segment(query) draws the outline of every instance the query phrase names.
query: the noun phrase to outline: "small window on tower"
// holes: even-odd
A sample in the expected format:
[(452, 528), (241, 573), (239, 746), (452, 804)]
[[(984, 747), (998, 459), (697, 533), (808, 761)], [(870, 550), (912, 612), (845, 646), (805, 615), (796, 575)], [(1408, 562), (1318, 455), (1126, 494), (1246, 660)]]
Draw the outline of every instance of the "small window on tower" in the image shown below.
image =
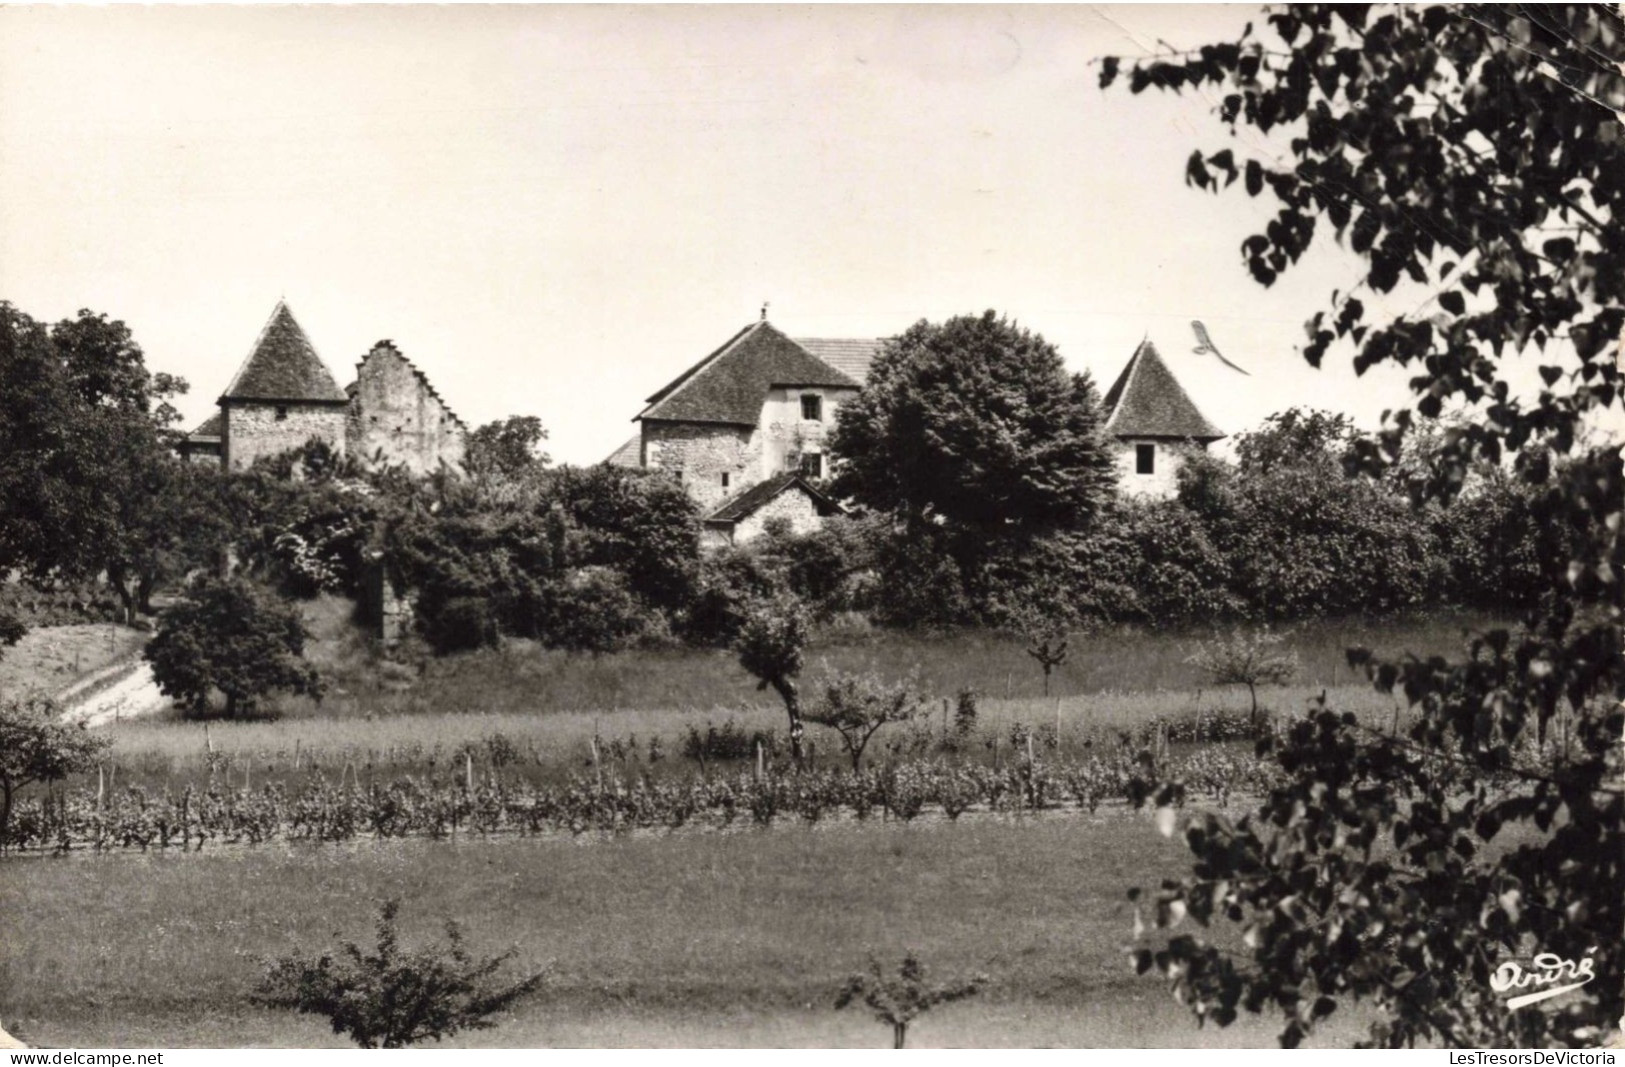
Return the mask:
[(721, 472), (721, 487), (725, 489), (729, 487), (730, 483), (730, 472)]
[(1136, 473), (1140, 475), (1150, 475), (1155, 473), (1155, 446), (1151, 444), (1139, 444), (1135, 445), (1136, 453)]
[(822, 397), (814, 394), (801, 396), (802, 419), (812, 421), (822, 421)]
[(278, 421), (283, 421), (287, 419), (288, 415), (288, 408), (284, 405), (278, 405), (275, 410), (275, 419)]
[(823, 466), (822, 455), (818, 453), (806, 453), (801, 457), (799, 471), (808, 477), (816, 479), (823, 477)]

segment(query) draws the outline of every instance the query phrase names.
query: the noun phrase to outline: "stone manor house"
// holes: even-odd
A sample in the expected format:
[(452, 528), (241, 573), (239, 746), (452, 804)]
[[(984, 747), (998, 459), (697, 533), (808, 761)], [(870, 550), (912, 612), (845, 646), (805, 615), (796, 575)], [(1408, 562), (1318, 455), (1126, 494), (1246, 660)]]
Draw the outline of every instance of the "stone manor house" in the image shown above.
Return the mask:
[[(647, 399), (647, 405), (635, 419), (640, 431), (607, 458), (612, 465), (665, 470), (678, 478), (703, 511), (707, 545), (743, 543), (761, 534), (770, 519), (785, 518), (796, 533), (812, 529), (841, 507), (818, 488), (828, 469), (824, 440), (841, 404), (857, 394), (883, 341), (875, 339), (791, 339), (762, 316)], [(1121, 489), (1135, 495), (1169, 496), (1185, 449), (1203, 449), (1225, 435), (1200, 412), (1149, 339), (1140, 344), (1105, 395), (1106, 431), (1116, 442)]]
[(285, 303), (279, 301), (248, 355), (219, 399), (219, 411), (191, 432), (180, 444), (180, 452), (192, 461), (217, 463), (231, 470), (245, 469), (258, 459), (296, 448), (315, 438), (367, 464), (400, 464), (418, 474), (436, 470), (443, 464), (458, 468), (465, 452), (467, 427), (442, 399), (427, 378), (387, 340), (378, 342), (358, 363), (356, 380), (341, 389)]

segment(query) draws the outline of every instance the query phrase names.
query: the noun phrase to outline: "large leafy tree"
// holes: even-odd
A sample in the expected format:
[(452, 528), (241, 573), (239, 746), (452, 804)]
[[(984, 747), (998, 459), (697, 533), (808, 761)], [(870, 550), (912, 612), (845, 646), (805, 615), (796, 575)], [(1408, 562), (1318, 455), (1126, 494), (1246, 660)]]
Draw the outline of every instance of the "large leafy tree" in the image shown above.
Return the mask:
[(78, 539), (65, 536), (79, 502), (74, 476), (80, 453), (72, 431), (76, 407), (46, 327), (8, 303), (0, 302), (0, 451), (7, 459), (0, 467), (0, 569), (22, 569), (37, 575), (47, 574), (66, 558), (74, 557)]
[(860, 395), (841, 406), (829, 446), (837, 461), (836, 491), (875, 509), (896, 513), (910, 523), (939, 519), (987, 530), (1074, 528), (1087, 524), (1113, 486), (1113, 463), (1101, 432), (1103, 417), (1099, 395), (1088, 374), (1068, 374), (1055, 347), (1041, 337), (990, 311), (980, 316), (961, 316), (936, 325), (923, 320), (885, 344)]
[(222, 580), (200, 575), (190, 587), (185, 598), (161, 612), (159, 631), (144, 651), (161, 690), (197, 714), (206, 710), (214, 690), (225, 696), (225, 713), (228, 717), (254, 712), (261, 697), (279, 689), (320, 698), (324, 688), (317, 672), (303, 657), (306, 634), (298, 611), (240, 578)]
[[(1240, 245), (1246, 269), (1267, 286), (1328, 234), (1358, 256), (1358, 273), (1309, 319), (1304, 356), (1317, 365), (1333, 346), (1350, 348), (1357, 371), (1388, 362), (1412, 367), (1417, 412), (1431, 418), (1456, 401), (1474, 415), (1445, 431), (1435, 456), (1409, 481), (1416, 497), (1449, 496), (1477, 462), (1506, 463), (1536, 499), (1540, 520), (1573, 532), (1568, 573), (1520, 627), (1475, 639), (1466, 659), (1382, 663), (1360, 649), (1350, 653), (1381, 688), (1401, 691), (1416, 711), (1407, 729), (1387, 733), (1324, 705), (1293, 726), (1276, 751), (1286, 780), (1246, 817), (1201, 816), (1186, 831), (1197, 862), (1191, 878), (1164, 890), (1154, 904), (1159, 926), (1227, 919), (1244, 925), (1243, 951), (1235, 955), (1185, 931), (1135, 954), (1141, 970), (1160, 969), (1199, 1016), (1225, 1025), (1242, 1009), (1281, 1011), (1290, 1045), (1347, 999), (1374, 1004), (1373, 1044), (1587, 1044), (1622, 1016), (1625, 964), (1625, 797), (1617, 764), (1625, 689), (1619, 581), (1625, 486), (1618, 447), (1584, 447), (1585, 429), (1621, 407), (1621, 370), (1614, 351), (1625, 295), (1625, 34), (1613, 9), (1579, 5), (1370, 8), (1350, 5), (1277, 8), (1234, 40), (1128, 61), (1105, 59), (1100, 83), (1204, 92), (1236, 141), (1191, 156), (1186, 177), (1202, 189), (1238, 188), (1276, 204), (1275, 218)], [(1489, 980), (1505, 962), (1531, 970), (1537, 951), (1589, 965), (1599, 979), (1542, 1007), (1510, 1010)], [(1355, 443), (1354, 467), (1374, 473), (1401, 455), (1412, 415), (1401, 411), (1377, 438)], [(1507, 380), (1508, 357), (1539, 359), (1544, 388), (1525, 396)], [(1408, 288), (1400, 315), (1369, 315), (1362, 297)], [(1158, 801), (1177, 802), (1178, 783), (1161, 784)]]
[(144, 606), (155, 583), (193, 562), (214, 508), (197, 500), (201, 485), (172, 452), (170, 427), (179, 417), (168, 400), (187, 389), (184, 380), (150, 372), (126, 324), (86, 310), (47, 329), (11, 306), (0, 304), (0, 452), (8, 458), (0, 477), (0, 568), (19, 568), (38, 577), (106, 574), (130, 612)]
[(1180, 471), (1180, 495), (1232, 567), (1233, 590), (1249, 598), (1259, 615), (1281, 618), (1411, 608), (1436, 600), (1448, 571), (1426, 517), (1389, 483), (1368, 479), (1344, 479), (1342, 467), (1358, 437), (1350, 419), (1324, 412), (1293, 409), (1270, 417), (1261, 428), (1235, 437), (1236, 465), (1193, 462)]
[(568, 562), (573, 566), (610, 566), (625, 574), (631, 590), (660, 608), (675, 611), (693, 598), (698, 566), (699, 513), (691, 497), (673, 480), (658, 473), (601, 465), (586, 467), (561, 467), (544, 480), (548, 505), (562, 514), (568, 526)]
[(464, 459), (464, 468), (477, 478), (518, 477), (533, 469), (545, 467), (551, 459), (539, 449), (548, 435), (539, 418), (532, 416), (510, 416), (504, 419), (482, 425), (469, 434)]

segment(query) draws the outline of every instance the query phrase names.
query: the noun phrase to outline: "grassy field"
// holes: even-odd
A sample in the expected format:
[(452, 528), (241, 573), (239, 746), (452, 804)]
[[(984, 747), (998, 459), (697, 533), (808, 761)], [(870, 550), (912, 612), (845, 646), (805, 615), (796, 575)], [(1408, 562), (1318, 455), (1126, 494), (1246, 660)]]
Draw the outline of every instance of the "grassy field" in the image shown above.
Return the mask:
[[(641, 650), (597, 657), (542, 649), (528, 641), (510, 640), (502, 648), (427, 660), (419, 670), (376, 661), (346, 622), (344, 602), (325, 599), (306, 606), (307, 623), (316, 636), (309, 655), (333, 684), (320, 706), (301, 697), (275, 702), (274, 710), (288, 717), (341, 718), (406, 714), (482, 713), (497, 714), (607, 713), (628, 709), (684, 710), (712, 714), (763, 702), (753, 680), (739, 668), (734, 654), (725, 650)], [(831, 670), (876, 670), (895, 677), (917, 671), (923, 688), (947, 696), (969, 687), (991, 700), (1033, 701), (1043, 697), (1043, 677), (1017, 637), (988, 631), (929, 634), (878, 629), (860, 636), (823, 635), (808, 651), (805, 678), (814, 684)], [(1062, 697), (1149, 692), (1193, 693), (1212, 687), (1200, 671), (1185, 662), (1196, 642), (1213, 637), (1212, 631), (1168, 632), (1121, 628), (1072, 640), (1072, 655), (1051, 678), (1051, 694)], [(1457, 653), (1467, 631), (1494, 625), (1488, 618), (1454, 612), (1389, 620), (1359, 619), (1323, 620), (1280, 629), (1301, 660), (1296, 685), (1311, 691), (1353, 683), (1343, 650), (1361, 644), (1387, 655)]]
[[(747, 733), (771, 730), (784, 737), (786, 722), (782, 704), (759, 698), (754, 703), (721, 710), (625, 710), (605, 712), (482, 713), (208, 723), (170, 719), (126, 721), (104, 728), (115, 743), (108, 763), (117, 767), (118, 782), (158, 787), (206, 777), (209, 769), (253, 783), (305, 773), (461, 773), (464, 747), (473, 750), (476, 770), (486, 770), (492, 744), (511, 745), (518, 759), (506, 769), (555, 777), (589, 770), (596, 736), (605, 765), (632, 772), (689, 773), (700, 769), (680, 754), (685, 731), (733, 722)], [(1204, 692), (1199, 705), (1192, 693), (1101, 693), (1058, 698), (981, 702), (974, 758), (992, 762), (995, 738), (1006, 761), (1012, 756), (1008, 738), (1013, 725), (1053, 728), (1059, 722), (1059, 756), (1080, 756), (1096, 745), (1116, 745), (1121, 733), (1158, 718), (1186, 719), (1218, 713), (1245, 716), (1248, 701), (1244, 693)], [(1380, 726), (1393, 724), (1395, 699), (1365, 687), (1345, 686), (1328, 693), (1328, 699)], [(888, 756), (888, 744), (922, 744), (943, 734), (941, 703), (935, 703), (913, 734), (898, 726), (879, 733), (866, 758), (871, 762)], [(1280, 714), (1300, 713), (1321, 691), (1299, 686), (1268, 691), (1265, 703)], [(842, 766), (846, 760), (835, 733), (816, 726), (808, 728), (820, 764)], [(647, 747), (653, 738), (660, 741), (664, 761), (651, 768)], [(609, 752), (637, 752), (618, 764)]]
[[(984, 972), (993, 980), (985, 997), (929, 1015), (911, 1036), (921, 1045), (1270, 1045), (1274, 1022), (1249, 1018), (1228, 1031), (1199, 1030), (1158, 979), (1134, 977), (1124, 955), (1133, 922), (1124, 891), (1178, 873), (1186, 856), (1183, 843), (1158, 836), (1147, 818), (1118, 811), (1107, 815), (882, 826), (849, 824), (768, 831), (642, 836), (609, 841), (505, 840), (260, 848), (187, 855), (13, 859), (0, 864), (0, 1010), (9, 1026), (43, 1045), (309, 1045), (335, 1042), (320, 1021), (256, 1009), (246, 1000), (267, 956), (328, 945), (335, 933), (367, 938), (374, 897), (401, 896), (407, 940), (435, 936), (444, 915), (462, 920), (478, 952), (518, 946), (524, 967), (552, 969), (548, 992), (493, 1030), (467, 1036), (481, 1045), (884, 1045), (890, 1033), (860, 1015), (829, 1010), (838, 985), (873, 952), (892, 959), (911, 949), (941, 975)], [(1357, 1019), (1340, 1012), (1319, 1039), (1334, 1046), (1357, 1039)]]
[[(636, 746), (646, 761), (649, 740), (659, 738), (670, 767), (679, 765), (684, 733), (733, 721), (747, 732), (785, 729), (784, 710), (772, 694), (760, 692), (727, 651), (641, 651), (597, 658), (556, 653), (515, 641), (498, 650), (431, 660), (421, 675), (364, 658), (333, 604), (318, 604), (311, 614), (319, 637), (313, 655), (334, 681), (334, 692), (319, 706), (300, 699), (283, 701), (281, 719), (203, 724), (174, 716), (110, 726), (121, 781), (162, 786), (171, 777), (194, 778), (205, 765), (260, 777), (285, 774), (298, 761), (327, 771), (444, 770), (466, 745), (479, 750), (495, 736), (511, 744), (527, 765), (571, 770), (590, 763), (592, 738)], [(1040, 695), (1041, 677), (1016, 640), (989, 632), (929, 636), (879, 631), (864, 644), (825, 644), (812, 650), (804, 681), (810, 694), (830, 669), (875, 670), (894, 677), (917, 671), (924, 691), (933, 695), (928, 724), (940, 731), (946, 724), (942, 702), (966, 686), (980, 691), (978, 732), (983, 742), (1006, 737), (1014, 724), (1057, 729), (1063, 755), (1106, 741), (1155, 719), (1244, 713), (1249, 696), (1241, 687), (1215, 688), (1184, 660), (1200, 635), (1118, 632), (1080, 641), (1053, 681), (1054, 697)], [(1319, 693), (1377, 725), (1391, 726), (1400, 710), (1396, 701), (1351, 675), (1341, 650), (1360, 643), (1393, 655), (1447, 653), (1459, 648), (1466, 630), (1491, 625), (1487, 619), (1453, 615), (1385, 624), (1366, 621), (1325, 622), (1290, 633), (1302, 667), (1293, 685), (1261, 691), (1261, 705), (1278, 714), (1298, 714)], [(836, 737), (815, 728), (812, 737), (830, 759), (838, 758)], [(877, 757), (898, 734), (894, 729), (875, 744)]]
[(17, 645), (0, 650), (0, 696), (15, 696), (32, 693), (52, 696), (81, 678), (138, 650), (150, 635), (142, 631), (113, 624), (83, 624), (39, 628), (28, 631)]
[[(1156, 979), (1133, 977), (1124, 955), (1132, 922), (1123, 891), (1185, 870), (1186, 850), (1121, 808), (1098, 816), (986, 816), (957, 823), (785, 825), (771, 831), (647, 833), (612, 840), (537, 838), (371, 841), (321, 846), (277, 844), (180, 855), (13, 857), (0, 861), (0, 1019), (36, 1043), (51, 1045), (308, 1045), (334, 1042), (322, 1022), (260, 1010), (246, 999), (267, 957), (368, 933), (375, 898), (402, 896), (407, 933), (424, 936), (446, 916), (462, 921), (481, 952), (518, 944), (526, 966), (552, 965), (550, 992), (470, 1042), (491, 1045), (885, 1045), (890, 1033), (860, 1015), (829, 1010), (837, 986), (874, 951), (893, 958), (911, 949), (941, 973), (987, 972), (994, 982), (985, 996), (927, 1018), (911, 1036), (923, 1045), (1272, 1045), (1276, 1025), (1251, 1018), (1224, 1032), (1200, 1031)], [(515, 641), (498, 650), (429, 661), (420, 671), (376, 659), (333, 603), (312, 607), (313, 655), (334, 688), (322, 705), (287, 700), (277, 721), (202, 724), (172, 718), (110, 726), (118, 784), (155, 784), (224, 768), (228, 782), (288, 773), (297, 752), (305, 774), (423, 768), (454, 772), (461, 748), (501, 737), (532, 764), (586, 770), (593, 740), (662, 739), (667, 767), (691, 768), (678, 754), (684, 730), (733, 719), (746, 730), (784, 729), (784, 711), (722, 651), (644, 651), (603, 658), (563, 655)], [(923, 690), (941, 697), (979, 689), (978, 737), (1007, 737), (1011, 725), (1058, 726), (1063, 756), (1154, 720), (1246, 709), (1245, 691), (1213, 688), (1185, 661), (1199, 635), (1121, 631), (1077, 641), (1048, 698), (1019, 641), (989, 633), (927, 636), (878, 631), (861, 642), (824, 641), (812, 650), (804, 680), (810, 691), (831, 668), (919, 676)], [(1292, 715), (1318, 693), (1382, 726), (1394, 721), (1396, 702), (1349, 675), (1342, 649), (1361, 643), (1388, 655), (1451, 653), (1486, 619), (1450, 615), (1398, 622), (1328, 621), (1290, 632), (1302, 669), (1292, 685), (1260, 693), (1269, 710)], [(1320, 1039), (1336, 1046), (1358, 1038), (1359, 1018), (1338, 1013)], [(836, 758), (834, 738), (814, 731), (823, 759)]]

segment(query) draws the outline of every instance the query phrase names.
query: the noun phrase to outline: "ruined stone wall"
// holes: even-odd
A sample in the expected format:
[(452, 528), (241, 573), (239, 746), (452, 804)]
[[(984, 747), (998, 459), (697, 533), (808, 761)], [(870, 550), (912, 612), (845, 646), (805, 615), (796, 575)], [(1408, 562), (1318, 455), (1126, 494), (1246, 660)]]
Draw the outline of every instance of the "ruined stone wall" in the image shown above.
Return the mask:
[[(644, 467), (675, 473), (703, 514), (707, 514), (746, 488), (763, 480), (761, 434), (743, 426), (650, 420), (643, 422)], [(723, 474), (728, 475), (728, 485), (721, 484)]]
[(791, 489), (782, 493), (734, 525), (733, 544), (744, 544), (762, 535), (770, 521), (776, 519), (788, 519), (792, 533), (799, 535), (811, 532), (819, 528), (823, 521), (812, 499), (799, 489)]
[(319, 438), (337, 450), (343, 450), (346, 434), (347, 412), (343, 405), (293, 402), (279, 404), (271, 402), (233, 400), (225, 405), (223, 448), (227, 466), (233, 470), (245, 469), (261, 457), (271, 456), (303, 446), (312, 438)]
[(436, 470), (442, 461), (454, 468), (460, 467), (466, 448), (466, 428), (447, 407), (424, 377), (387, 341), (377, 344), (361, 362), (349, 412), (348, 450), (352, 456), (369, 463), (381, 455), (383, 462), (404, 465), (415, 474)]

